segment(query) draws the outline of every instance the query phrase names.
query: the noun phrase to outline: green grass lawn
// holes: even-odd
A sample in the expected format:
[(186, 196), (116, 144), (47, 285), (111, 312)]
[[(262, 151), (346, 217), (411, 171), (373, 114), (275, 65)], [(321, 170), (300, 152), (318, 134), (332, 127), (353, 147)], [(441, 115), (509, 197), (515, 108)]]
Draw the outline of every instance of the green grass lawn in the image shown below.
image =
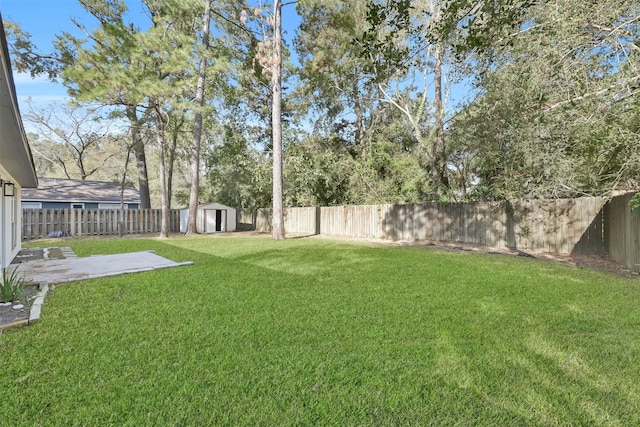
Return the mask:
[(515, 257), (303, 239), (275, 242), (267, 237), (198, 237), (166, 239), (65, 240), (80, 256), (151, 249), (175, 261), (195, 261), (193, 266), (59, 285), (47, 298), (39, 324), (0, 335), (0, 425), (279, 425), (640, 425), (640, 283), (549, 262)]

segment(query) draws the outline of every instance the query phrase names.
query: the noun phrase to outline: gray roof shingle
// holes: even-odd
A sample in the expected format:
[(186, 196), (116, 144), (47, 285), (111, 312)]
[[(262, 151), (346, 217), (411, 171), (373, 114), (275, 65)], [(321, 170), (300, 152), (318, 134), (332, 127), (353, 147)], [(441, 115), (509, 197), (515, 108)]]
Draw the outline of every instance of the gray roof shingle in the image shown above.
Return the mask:
[[(120, 183), (94, 181), (71, 180), (52, 178), (38, 178), (39, 186), (35, 189), (27, 189), (23, 188), (21, 192), (22, 201), (60, 201), (76, 203), (86, 203), (90, 202), (109, 203), (119, 203), (121, 187)], [(126, 203), (140, 203), (140, 198), (138, 190), (133, 187), (125, 187), (123, 201)]]

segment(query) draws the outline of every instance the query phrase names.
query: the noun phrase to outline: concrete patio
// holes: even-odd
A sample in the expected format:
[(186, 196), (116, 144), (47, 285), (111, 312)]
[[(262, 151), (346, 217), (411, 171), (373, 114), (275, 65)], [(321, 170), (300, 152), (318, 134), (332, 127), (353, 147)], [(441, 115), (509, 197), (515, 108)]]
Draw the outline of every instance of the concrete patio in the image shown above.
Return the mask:
[[(33, 257), (33, 250), (27, 250), (25, 258), (33, 258), (10, 266), (10, 271), (17, 268), (19, 273), (26, 282), (56, 284), (74, 281), (131, 273), (149, 271), (165, 268), (179, 267), (194, 264), (190, 262), (175, 262), (158, 255), (151, 251), (144, 251), (128, 253), (105, 255), (95, 255), (87, 257), (78, 257), (68, 248), (59, 248), (61, 255), (58, 259), (53, 259), (46, 255), (50, 250), (43, 250), (44, 255), (41, 260), (37, 255)], [(21, 259), (19, 254), (17, 259)]]
[(40, 317), (43, 303), (51, 285), (75, 281), (176, 267), (190, 265), (194, 262), (175, 262), (160, 256), (151, 251), (145, 251), (107, 255), (97, 255), (86, 257), (79, 257), (67, 246), (57, 248), (39, 248), (23, 249), (8, 268), (9, 274), (17, 270), (19, 276), (24, 279), (26, 285), (37, 285), (37, 294), (25, 299), (24, 304), (8, 305), (0, 306), (0, 333), (8, 329), (27, 325), (38, 321)]

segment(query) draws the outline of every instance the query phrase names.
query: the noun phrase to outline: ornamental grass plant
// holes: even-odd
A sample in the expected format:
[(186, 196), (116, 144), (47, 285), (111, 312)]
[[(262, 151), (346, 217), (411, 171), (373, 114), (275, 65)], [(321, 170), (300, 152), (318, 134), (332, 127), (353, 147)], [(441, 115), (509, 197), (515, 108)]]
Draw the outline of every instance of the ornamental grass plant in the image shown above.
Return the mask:
[(24, 299), (24, 282), (22, 278), (18, 273), (18, 269), (15, 269), (10, 273), (7, 268), (2, 268), (2, 280), (0, 283), (0, 303), (13, 303)]

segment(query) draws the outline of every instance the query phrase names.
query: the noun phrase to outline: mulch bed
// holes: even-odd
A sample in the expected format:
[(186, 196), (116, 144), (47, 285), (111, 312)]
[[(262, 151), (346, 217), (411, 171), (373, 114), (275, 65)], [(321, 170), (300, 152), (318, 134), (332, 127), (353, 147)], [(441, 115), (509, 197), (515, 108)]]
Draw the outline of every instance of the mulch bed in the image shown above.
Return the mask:
[(613, 275), (626, 278), (639, 278), (638, 274), (635, 274), (627, 268), (616, 261), (608, 255), (572, 255), (571, 258), (572, 262), (577, 266), (583, 268), (587, 268), (604, 272)]
[(18, 303), (24, 305), (24, 307), (19, 309), (14, 309), (13, 305), (5, 306), (0, 306), (0, 328), (1, 326), (29, 319), (30, 309), (39, 291), (39, 286), (35, 285), (29, 285), (24, 287), (25, 300)]
[(470, 245), (433, 242), (426, 245), (428, 247), (447, 250), (452, 250), (471, 251), (502, 255), (510, 255), (544, 259), (571, 265), (581, 268), (585, 268), (600, 271), (615, 276), (632, 279), (636, 279), (640, 278), (638, 274), (633, 272), (609, 256), (602, 254), (561, 255), (544, 253), (530, 253), (507, 249), (499, 250), (492, 248)]
[[(25, 297), (23, 301), (7, 306), (0, 306), (0, 327), (29, 319), (30, 311), (32, 305), (39, 291), (39, 286), (35, 284), (28, 284), (24, 286)], [(32, 261), (44, 259), (44, 250), (40, 248), (35, 248), (31, 249), (22, 249), (10, 264), (20, 264)], [(63, 258), (60, 248), (53, 248), (49, 250), (49, 258)], [(22, 304), (25, 306), (19, 309), (14, 309), (13, 305)], [(18, 272), (20, 268), (18, 265)]]
[(36, 248), (32, 249), (22, 249), (10, 264), (19, 264), (35, 260), (42, 260), (44, 257), (44, 250), (40, 248)]

